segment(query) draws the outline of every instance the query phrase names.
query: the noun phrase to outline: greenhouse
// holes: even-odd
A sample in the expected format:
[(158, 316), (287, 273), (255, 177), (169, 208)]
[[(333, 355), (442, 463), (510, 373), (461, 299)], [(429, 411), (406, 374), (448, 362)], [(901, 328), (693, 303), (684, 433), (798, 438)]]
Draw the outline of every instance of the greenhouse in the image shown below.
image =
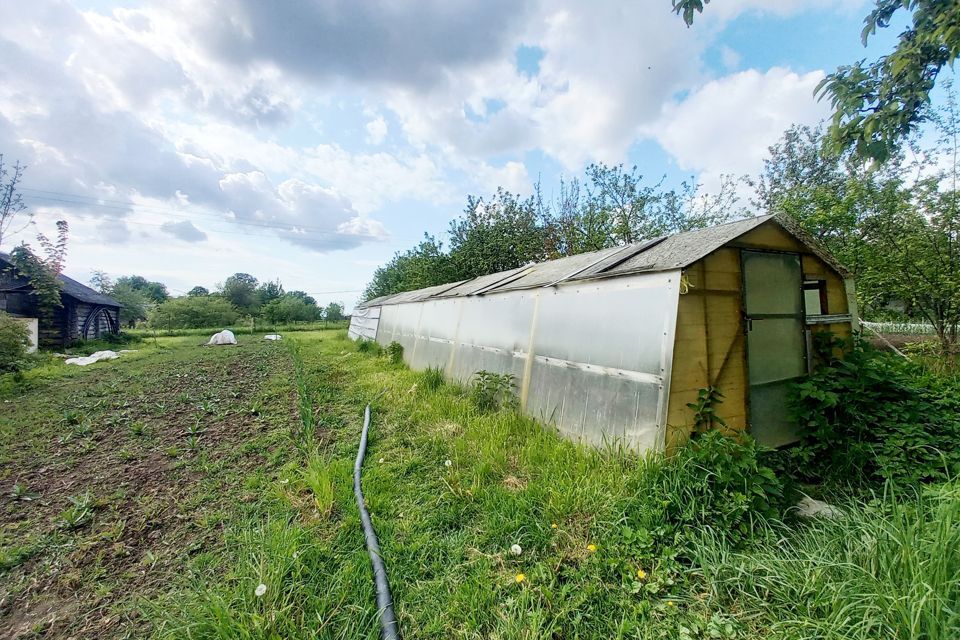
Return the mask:
[(349, 332), (351, 338), (401, 343), (407, 363), (413, 368), (441, 367), (446, 377), (468, 383), (479, 370), (513, 375), (522, 411), (555, 426), (564, 436), (599, 446), (626, 446), (639, 451), (669, 449), (705, 423), (701, 390), (716, 389), (708, 403), (729, 430), (749, 430), (763, 445), (781, 446), (797, 439), (785, 405), (789, 384), (810, 370), (812, 335), (821, 330), (848, 337), (857, 323), (853, 284), (847, 271), (788, 218), (768, 215), (526, 266), (471, 279), (369, 300), (353, 311)]

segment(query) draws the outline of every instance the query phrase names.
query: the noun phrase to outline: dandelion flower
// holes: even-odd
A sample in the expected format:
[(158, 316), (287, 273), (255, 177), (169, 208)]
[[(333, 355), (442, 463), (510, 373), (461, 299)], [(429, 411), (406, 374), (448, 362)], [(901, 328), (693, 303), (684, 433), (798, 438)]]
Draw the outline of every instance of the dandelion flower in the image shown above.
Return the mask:
[(267, 587), (264, 583), (260, 583), (255, 590), (255, 596), (259, 598), (263, 596), (267, 592)]
[(637, 576), (640, 580), (644, 580), (647, 576), (647, 573), (641, 568), (640, 567), (637, 571)]
[(516, 576), (515, 580), (517, 584), (523, 583), (526, 579), (526, 575), (522, 573), (518, 573)]
[(552, 523), (551, 526), (552, 529), (557, 529), (558, 527), (557, 523)]
[(675, 607), (675, 603), (672, 601), (667, 601), (667, 603), (666, 603), (668, 607)]
[(513, 555), (518, 556), (522, 554), (522, 549), (520, 545), (518, 544), (513, 544), (510, 548), (510, 550)]
[(452, 466), (452, 462), (450, 459), (446, 459), (444, 463), (444, 464), (446, 467), (450, 467)]
[(586, 548), (588, 552), (593, 553), (597, 551), (597, 547), (595, 544), (591, 543), (592, 544), (588, 544)]

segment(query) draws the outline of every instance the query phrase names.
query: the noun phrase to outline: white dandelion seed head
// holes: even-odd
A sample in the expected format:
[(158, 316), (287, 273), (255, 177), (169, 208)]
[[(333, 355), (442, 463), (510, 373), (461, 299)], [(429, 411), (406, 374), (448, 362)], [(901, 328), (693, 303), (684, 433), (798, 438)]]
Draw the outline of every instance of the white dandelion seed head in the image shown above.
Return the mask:
[(444, 464), (446, 467), (450, 467), (452, 466), (452, 462), (450, 459), (446, 459), (448, 460), (445, 460)]
[(378, 462), (380, 463), (384, 463), (384, 458), (379, 458)]
[(259, 598), (263, 596), (267, 592), (267, 587), (264, 583), (260, 583), (255, 590), (255, 596)]
[(522, 554), (522, 549), (520, 545), (518, 544), (514, 544), (510, 547), (510, 551), (513, 555), (518, 556)]

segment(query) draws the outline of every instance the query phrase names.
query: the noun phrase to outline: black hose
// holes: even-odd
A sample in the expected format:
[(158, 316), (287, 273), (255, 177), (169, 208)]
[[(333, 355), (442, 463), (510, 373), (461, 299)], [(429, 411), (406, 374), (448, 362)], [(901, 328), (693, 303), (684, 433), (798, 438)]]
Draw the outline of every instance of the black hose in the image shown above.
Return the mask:
[(371, 412), (369, 403), (365, 408), (363, 428), (357, 457), (354, 468), (354, 491), (364, 532), (368, 552), (373, 567), (377, 607), (380, 614), (381, 636), (384, 640), (399, 640), (399, 629), (394, 612), (392, 598), (387, 577), (386, 569), (381, 557), (381, 552), (376, 534), (373, 528), (369, 513), (366, 507), (361, 487), (361, 470), (366, 451)]

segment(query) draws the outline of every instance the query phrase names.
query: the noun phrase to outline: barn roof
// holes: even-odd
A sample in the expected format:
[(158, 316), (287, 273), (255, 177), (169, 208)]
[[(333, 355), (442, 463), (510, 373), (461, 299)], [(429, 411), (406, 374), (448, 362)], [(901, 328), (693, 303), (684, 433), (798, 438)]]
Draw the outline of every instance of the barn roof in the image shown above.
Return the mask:
[[(118, 301), (91, 288), (61, 273), (57, 277), (61, 284), (61, 292), (84, 303), (118, 307), (122, 306)], [(19, 278), (14, 278), (6, 281), (5, 286), (0, 286), (0, 290), (11, 291), (30, 287), (28, 283)], [(0, 261), (12, 266), (9, 254), (0, 252)]]
[(846, 269), (787, 216), (771, 214), (753, 217), (711, 227), (656, 238), (638, 243), (570, 256), (452, 283), (377, 298), (361, 303), (358, 308), (451, 297), (458, 297), (555, 285), (559, 283), (592, 278), (611, 277), (636, 273), (666, 271), (685, 268), (723, 246), (765, 223), (772, 221), (806, 245), (811, 251), (843, 276), (849, 275)]

